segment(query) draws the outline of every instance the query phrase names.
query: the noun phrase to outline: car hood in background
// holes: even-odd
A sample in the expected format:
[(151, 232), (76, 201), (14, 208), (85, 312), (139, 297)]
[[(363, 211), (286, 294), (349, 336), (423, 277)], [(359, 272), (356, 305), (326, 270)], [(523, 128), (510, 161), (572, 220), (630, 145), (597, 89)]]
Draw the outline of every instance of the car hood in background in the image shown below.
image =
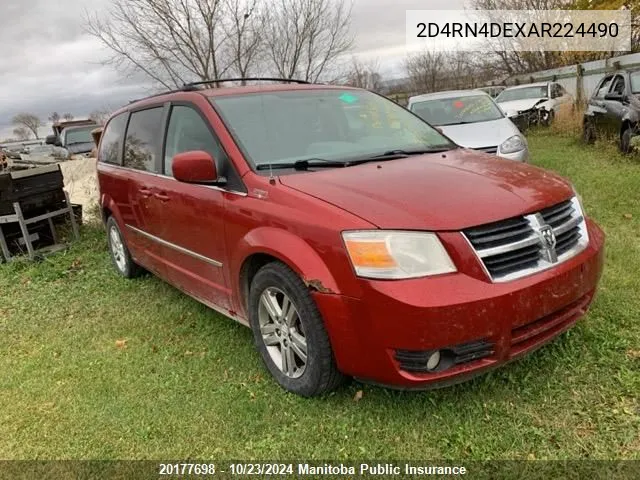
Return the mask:
[(512, 136), (520, 133), (516, 126), (507, 118), (502, 118), (494, 121), (480, 122), (467, 124), (439, 126), (438, 128), (448, 137), (452, 139), (456, 144), (469, 148), (477, 148), (499, 146), (506, 140)]
[(509, 116), (515, 115), (519, 112), (529, 110), (535, 106), (539, 106), (547, 103), (550, 100), (546, 98), (536, 98), (532, 99), (515, 100), (504, 102), (499, 102), (498, 104), (503, 111)]
[(441, 154), (430, 154), (383, 162), (374, 162), (345, 168), (323, 169), (318, 171), (280, 176), (280, 183), (346, 210), (381, 228), (427, 230), (459, 230), (537, 211), (572, 197), (572, 189), (569, 183), (557, 175), (542, 169), (470, 150), (458, 149)]

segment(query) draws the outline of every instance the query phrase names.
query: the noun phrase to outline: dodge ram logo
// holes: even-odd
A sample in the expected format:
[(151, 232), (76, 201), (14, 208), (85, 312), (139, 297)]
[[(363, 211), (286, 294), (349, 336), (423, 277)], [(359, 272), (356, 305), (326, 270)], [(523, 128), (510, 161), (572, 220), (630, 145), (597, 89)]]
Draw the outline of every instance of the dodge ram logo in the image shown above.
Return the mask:
[(541, 227), (539, 233), (544, 247), (548, 249), (553, 249), (556, 245), (556, 238), (553, 230), (551, 226), (546, 225)]
[(542, 245), (543, 251), (543, 255), (547, 261), (554, 263), (557, 262), (557, 256), (555, 248), (557, 241), (552, 227), (548, 225), (541, 225), (538, 230), (538, 234), (540, 238)]

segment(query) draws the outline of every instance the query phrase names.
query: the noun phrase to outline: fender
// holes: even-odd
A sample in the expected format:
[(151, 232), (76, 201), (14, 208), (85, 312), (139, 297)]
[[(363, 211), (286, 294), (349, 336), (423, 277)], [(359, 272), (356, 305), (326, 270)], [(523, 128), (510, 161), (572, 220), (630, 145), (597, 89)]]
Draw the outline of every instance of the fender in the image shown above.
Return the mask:
[[(232, 285), (232, 291), (241, 292), (240, 275), (241, 268), (246, 259), (257, 253), (270, 255), (280, 260), (296, 272), (308, 286), (323, 293), (332, 294), (340, 294), (340, 290), (336, 281), (323, 260), (307, 241), (291, 232), (283, 229), (272, 227), (261, 227), (248, 232), (230, 251), (230, 267), (229, 272)], [(240, 311), (245, 311), (243, 300), (239, 294), (237, 301)]]

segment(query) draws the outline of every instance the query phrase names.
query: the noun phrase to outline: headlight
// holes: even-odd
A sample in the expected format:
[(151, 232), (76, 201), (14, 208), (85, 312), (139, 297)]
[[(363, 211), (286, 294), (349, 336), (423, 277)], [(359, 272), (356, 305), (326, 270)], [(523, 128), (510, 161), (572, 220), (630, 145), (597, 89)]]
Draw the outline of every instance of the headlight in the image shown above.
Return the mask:
[(349, 231), (342, 234), (349, 257), (357, 275), (361, 277), (381, 279), (406, 279), (455, 272), (456, 268), (436, 235), (432, 233), (401, 231)]
[(505, 154), (512, 153), (522, 150), (527, 146), (523, 138), (519, 135), (514, 135), (502, 143), (499, 148), (500, 152)]

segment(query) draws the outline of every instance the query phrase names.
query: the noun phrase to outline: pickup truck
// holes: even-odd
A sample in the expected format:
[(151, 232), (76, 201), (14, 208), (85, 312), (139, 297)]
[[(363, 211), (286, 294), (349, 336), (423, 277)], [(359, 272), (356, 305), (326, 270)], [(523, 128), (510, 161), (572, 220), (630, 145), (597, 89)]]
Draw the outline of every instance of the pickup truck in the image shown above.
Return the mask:
[(93, 120), (80, 120), (76, 121), (58, 122), (53, 125), (54, 134), (50, 135), (46, 137), (46, 143), (55, 146), (65, 148), (69, 153), (69, 155), (84, 154), (89, 154), (95, 146), (91, 132), (99, 126)]

